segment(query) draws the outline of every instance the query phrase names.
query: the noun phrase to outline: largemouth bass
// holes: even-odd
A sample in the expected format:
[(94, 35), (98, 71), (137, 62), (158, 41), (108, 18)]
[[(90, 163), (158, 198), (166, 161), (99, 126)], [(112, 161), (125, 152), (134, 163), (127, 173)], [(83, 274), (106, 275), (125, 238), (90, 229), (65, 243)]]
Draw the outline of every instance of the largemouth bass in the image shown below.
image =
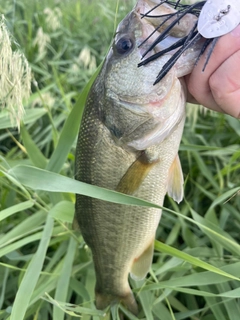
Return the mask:
[[(184, 81), (179, 78), (191, 71), (198, 52), (192, 49), (186, 52), (160, 83), (152, 86), (159, 70), (171, 56), (171, 52), (141, 68), (137, 66), (143, 53), (158, 34), (154, 35), (140, 47), (139, 46), (156, 28), (149, 18), (140, 19), (142, 15), (155, 6), (156, 2), (139, 0), (137, 4), (118, 26), (112, 46), (98, 75), (89, 93), (84, 112), (78, 139), (76, 155), (76, 178), (81, 181), (127, 194), (151, 201), (161, 206), (166, 192), (178, 202), (183, 198), (183, 177), (178, 154), (185, 118), (186, 91)], [(103, 201), (77, 194), (76, 201), (75, 224), (79, 226), (87, 245), (91, 248), (96, 275), (96, 308), (103, 309), (114, 302), (122, 302), (132, 313), (137, 314), (138, 307), (128, 282), (129, 273), (135, 279), (143, 279), (151, 267), (155, 234), (161, 215), (161, 209), (122, 205)], [(177, 41), (178, 29), (181, 37), (187, 34), (188, 28), (177, 25), (172, 36), (168, 37), (150, 52), (151, 54)], [(174, 10), (166, 5), (161, 5), (157, 14), (164, 14), (166, 10)], [(196, 17), (190, 16), (193, 21)]]

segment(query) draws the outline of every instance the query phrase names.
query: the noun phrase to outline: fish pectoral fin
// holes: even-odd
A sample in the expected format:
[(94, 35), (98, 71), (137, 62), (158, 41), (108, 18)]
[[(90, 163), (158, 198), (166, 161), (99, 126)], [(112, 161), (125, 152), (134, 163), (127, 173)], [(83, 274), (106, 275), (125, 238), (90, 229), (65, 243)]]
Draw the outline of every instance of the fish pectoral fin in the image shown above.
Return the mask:
[(150, 244), (144, 251), (140, 256), (134, 259), (130, 274), (131, 276), (134, 280), (139, 280), (144, 279), (148, 272), (149, 272), (152, 262), (154, 247), (154, 239), (153, 239)]
[(179, 156), (177, 155), (169, 170), (169, 172), (167, 184), (167, 191), (169, 196), (173, 198), (177, 203), (180, 203), (182, 201), (183, 197), (183, 186), (184, 182), (182, 170), (181, 165), (179, 158)]
[(157, 162), (151, 162), (153, 163), (148, 162), (145, 158), (146, 158), (145, 154), (143, 152), (128, 169), (124, 175), (121, 179), (116, 189), (116, 191), (126, 194), (132, 195), (140, 186), (148, 174), (151, 169), (155, 164)]

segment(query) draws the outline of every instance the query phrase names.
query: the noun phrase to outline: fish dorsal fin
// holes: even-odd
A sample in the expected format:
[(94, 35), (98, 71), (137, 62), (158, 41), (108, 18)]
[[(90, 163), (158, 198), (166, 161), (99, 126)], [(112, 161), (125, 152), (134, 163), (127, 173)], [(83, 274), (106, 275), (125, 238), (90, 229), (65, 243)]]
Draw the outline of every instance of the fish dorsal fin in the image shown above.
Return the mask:
[(148, 272), (149, 272), (152, 262), (154, 247), (154, 239), (153, 239), (150, 244), (139, 257), (135, 258), (133, 262), (130, 274), (133, 279), (136, 280), (140, 280), (144, 279)]
[(126, 194), (132, 195), (140, 186), (153, 166), (157, 162), (148, 162), (145, 154), (143, 152), (128, 169), (124, 175), (121, 179), (116, 189), (116, 191)]
[(182, 201), (183, 197), (183, 185), (184, 181), (183, 176), (181, 165), (179, 158), (179, 156), (177, 155), (174, 160), (169, 170), (168, 180), (167, 187), (167, 191), (169, 196), (173, 198), (177, 203), (180, 203)]

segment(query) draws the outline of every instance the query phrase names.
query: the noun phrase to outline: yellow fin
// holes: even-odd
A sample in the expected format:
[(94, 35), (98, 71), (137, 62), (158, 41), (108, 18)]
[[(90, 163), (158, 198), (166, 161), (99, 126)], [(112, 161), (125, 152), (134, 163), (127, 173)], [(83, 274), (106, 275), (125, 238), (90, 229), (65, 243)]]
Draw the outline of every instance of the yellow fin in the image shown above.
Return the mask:
[(144, 153), (140, 155), (140, 156), (128, 169), (124, 175), (121, 179), (116, 189), (116, 191), (127, 194), (132, 195), (140, 186), (143, 181), (144, 180), (151, 169), (156, 163), (157, 162), (148, 162)]
[(181, 165), (179, 158), (179, 156), (177, 155), (172, 164), (169, 171), (167, 189), (168, 195), (174, 199), (177, 203), (180, 203), (182, 201), (183, 197), (183, 185), (184, 181), (183, 176)]
[(144, 279), (148, 272), (149, 272), (152, 262), (154, 247), (154, 239), (152, 240), (150, 244), (139, 257), (135, 259), (132, 266), (130, 276), (135, 280), (139, 280)]

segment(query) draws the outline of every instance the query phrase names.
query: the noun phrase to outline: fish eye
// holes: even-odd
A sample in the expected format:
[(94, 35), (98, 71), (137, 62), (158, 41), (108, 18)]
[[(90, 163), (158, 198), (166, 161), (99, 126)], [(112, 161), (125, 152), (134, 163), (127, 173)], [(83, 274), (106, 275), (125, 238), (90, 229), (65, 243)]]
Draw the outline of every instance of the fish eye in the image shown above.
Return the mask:
[(124, 54), (130, 51), (133, 47), (133, 42), (131, 38), (127, 37), (123, 37), (119, 39), (115, 45), (116, 51), (120, 54)]

